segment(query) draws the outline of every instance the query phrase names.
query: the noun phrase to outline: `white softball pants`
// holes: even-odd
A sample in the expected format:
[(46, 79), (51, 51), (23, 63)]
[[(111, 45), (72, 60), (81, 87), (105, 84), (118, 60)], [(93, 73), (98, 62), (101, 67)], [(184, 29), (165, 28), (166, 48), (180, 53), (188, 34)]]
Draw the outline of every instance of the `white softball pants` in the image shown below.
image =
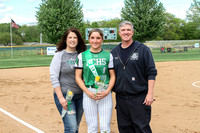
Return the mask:
[[(112, 113), (113, 104), (112, 97), (111, 93), (110, 93), (105, 97), (97, 102), (94, 100), (88, 97), (86, 93), (83, 93), (83, 107), (86, 120), (88, 130), (87, 133), (97, 133), (98, 131), (98, 113), (99, 115), (99, 121), (100, 129), (101, 133), (110, 133), (111, 129), (110, 130), (110, 125), (111, 121)], [(95, 93), (96, 91), (96, 89), (94, 88), (88, 88), (90, 91)]]

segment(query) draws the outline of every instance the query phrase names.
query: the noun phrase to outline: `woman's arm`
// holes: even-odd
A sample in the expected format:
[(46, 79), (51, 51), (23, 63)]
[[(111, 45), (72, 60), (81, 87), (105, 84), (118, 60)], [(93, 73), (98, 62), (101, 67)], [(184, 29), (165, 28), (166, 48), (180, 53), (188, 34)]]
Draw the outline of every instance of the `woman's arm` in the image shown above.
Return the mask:
[(63, 96), (60, 86), (55, 88), (54, 89), (54, 90), (59, 100), (59, 101), (64, 109), (67, 110), (67, 106), (68, 104), (66, 100)]
[(50, 67), (50, 79), (55, 92), (59, 100), (59, 101), (64, 109), (67, 109), (67, 102), (65, 98), (64, 98), (60, 87), (60, 83), (59, 79), (61, 64), (61, 60), (62, 52), (57, 52), (54, 56), (51, 62)]

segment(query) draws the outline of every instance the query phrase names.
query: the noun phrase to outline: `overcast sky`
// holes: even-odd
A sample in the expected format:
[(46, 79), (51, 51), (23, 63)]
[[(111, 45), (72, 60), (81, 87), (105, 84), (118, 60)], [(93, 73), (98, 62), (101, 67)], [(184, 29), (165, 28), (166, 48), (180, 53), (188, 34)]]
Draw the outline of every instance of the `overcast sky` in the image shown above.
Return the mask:
[[(26, 24), (35, 24), (37, 21), (35, 16), (38, 9), (37, 9), (41, 3), (41, 0), (0, 0), (0, 23), (9, 23), (11, 17), (17, 24), (21, 25)], [(106, 20), (114, 18), (120, 18), (120, 13), (123, 6), (124, 8), (124, 0), (80, 0), (83, 6), (84, 20), (95, 21)], [(163, 4), (167, 12), (168, 12), (175, 15), (175, 16), (179, 18), (184, 19), (186, 18), (186, 12), (189, 8), (190, 7), (193, 0), (160, 0)]]

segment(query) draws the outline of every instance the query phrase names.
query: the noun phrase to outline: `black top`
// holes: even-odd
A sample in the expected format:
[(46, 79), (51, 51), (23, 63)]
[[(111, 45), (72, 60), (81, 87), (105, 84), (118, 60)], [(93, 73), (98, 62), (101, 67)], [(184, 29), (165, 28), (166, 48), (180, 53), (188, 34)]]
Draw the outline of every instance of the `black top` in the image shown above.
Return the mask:
[(132, 49), (134, 45), (134, 41), (130, 46), (126, 48), (122, 48), (120, 43), (120, 50), (122, 58), (121, 56), (122, 59), (122, 62), (125, 64), (127, 60), (131, 53)]
[[(145, 94), (148, 90), (148, 80), (155, 80), (156, 74), (157, 76), (157, 71), (155, 67), (155, 65), (152, 54), (150, 50), (147, 46), (140, 42), (136, 41), (134, 41), (130, 48), (130, 45), (126, 50), (127, 53), (124, 52), (121, 47), (121, 44), (118, 45), (114, 48), (113, 48), (111, 52), (113, 56), (114, 67), (116, 78), (115, 87), (114, 85), (113, 91), (120, 95), (120, 94), (131, 95), (138, 94), (144, 92)], [(125, 64), (124, 60), (126, 60)]]

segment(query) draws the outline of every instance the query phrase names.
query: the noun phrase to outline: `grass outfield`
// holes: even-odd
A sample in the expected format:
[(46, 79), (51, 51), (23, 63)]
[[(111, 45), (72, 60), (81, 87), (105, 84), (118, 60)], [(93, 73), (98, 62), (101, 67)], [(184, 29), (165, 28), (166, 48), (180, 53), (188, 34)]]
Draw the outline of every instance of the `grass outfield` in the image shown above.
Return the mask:
[(188, 51), (187, 52), (183, 51), (184, 52), (168, 53), (161, 53), (159, 49), (154, 49), (156, 50), (152, 50), (152, 52), (155, 62), (173, 61), (180, 61), (195, 60), (200, 60), (200, 49), (188, 49)]
[[(12, 68), (29, 67), (47, 66), (49, 66), (53, 56), (51, 55), (36, 55), (18, 56), (14, 55), (12, 59), (11, 58), (10, 56), (5, 58), (0, 58), (0, 69)], [(156, 62), (173, 61), (179, 61), (196, 60), (200, 60), (200, 49), (188, 49), (188, 50), (186, 53), (185, 51), (180, 53), (181, 52), (171, 53), (162, 53), (161, 54), (160, 49), (153, 49), (152, 52), (154, 59)]]
[(4, 59), (0, 59), (0, 69), (11, 68), (29, 67), (47, 66), (49, 66), (53, 56), (47, 55), (30, 55), (28, 56), (17, 56), (17, 57), (15, 56), (11, 59), (12, 58), (8, 59), (10, 58)]

